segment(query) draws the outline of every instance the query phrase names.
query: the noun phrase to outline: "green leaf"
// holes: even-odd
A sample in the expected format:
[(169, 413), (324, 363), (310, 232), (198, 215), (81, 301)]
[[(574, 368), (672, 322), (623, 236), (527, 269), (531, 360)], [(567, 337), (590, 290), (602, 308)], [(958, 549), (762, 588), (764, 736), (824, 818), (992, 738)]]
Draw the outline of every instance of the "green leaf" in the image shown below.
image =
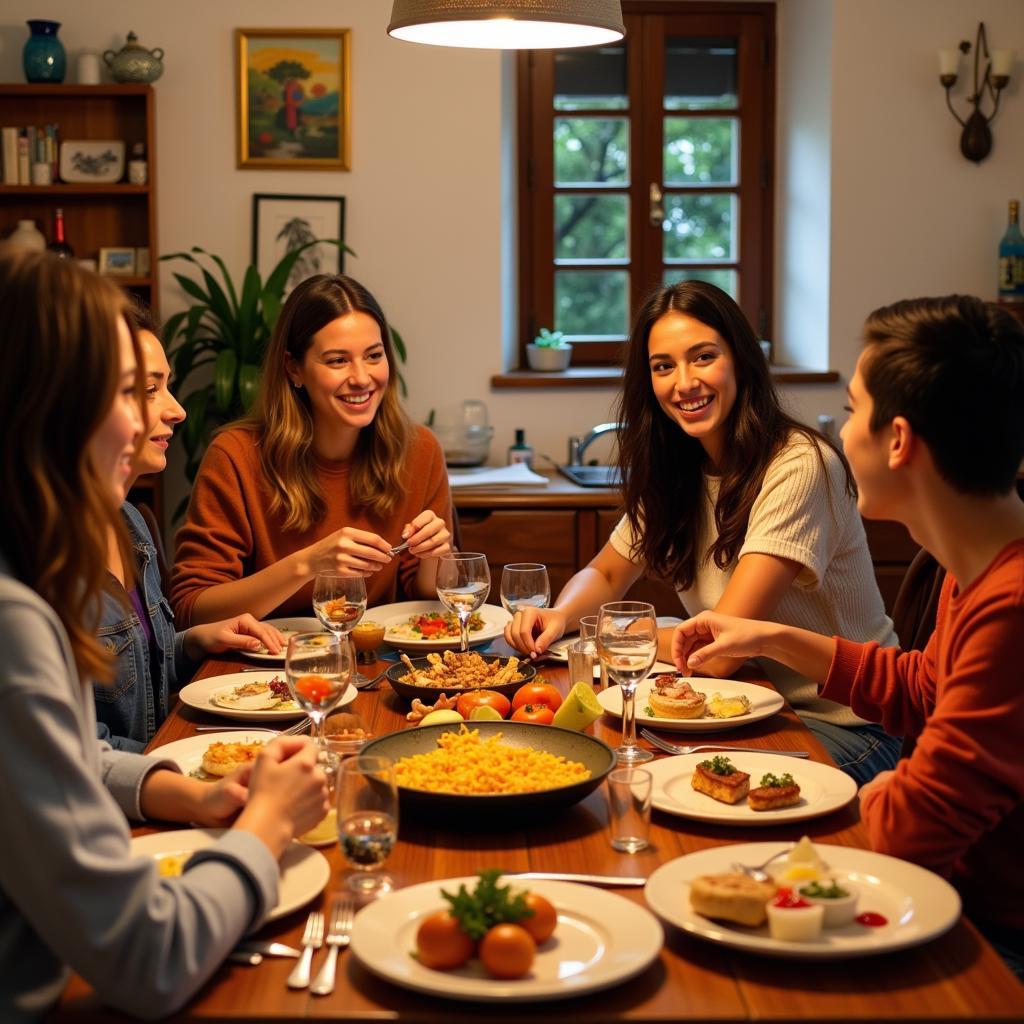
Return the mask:
[(268, 275), (265, 286), (264, 291), (279, 297), (283, 296), (284, 290), (292, 270), (300, 254), (310, 247), (321, 244), (329, 244), (334, 245), (344, 252), (348, 252), (355, 255), (349, 247), (339, 240), (335, 239), (317, 239), (294, 249), (287, 253)]
[(245, 363), (240, 367), (238, 375), (238, 388), (243, 408), (247, 413), (255, 400), (258, 389), (261, 371), (261, 366), (249, 363)]
[(182, 435), (187, 455), (191, 461), (200, 450), (203, 437), (207, 430), (206, 421), (206, 414), (212, 390), (209, 385), (191, 393), (181, 402), (186, 412), (186, 418)]
[(407, 349), (403, 337), (394, 327), (389, 324), (389, 329), (391, 340), (398, 358), (403, 363), (407, 362)]
[(259, 313), (259, 304), (261, 292), (261, 283), (260, 276), (255, 266), (249, 265), (245, 274), (238, 316), (239, 355), (242, 360), (251, 361), (255, 355), (255, 336)]
[(226, 342), (232, 342), (237, 345), (237, 318), (223, 290), (210, 272), (204, 269), (202, 273), (210, 295), (210, 308), (213, 313), (221, 322), (225, 328), (224, 337)]
[(159, 261), (165, 261), (175, 259), (184, 259), (195, 264), (199, 263), (190, 253), (182, 251), (163, 255), (159, 257)]
[(214, 389), (216, 404), (219, 410), (228, 414), (231, 410), (235, 393), (235, 384), (238, 365), (238, 356), (232, 349), (225, 349), (219, 353), (215, 363), (214, 374)]
[(188, 310), (176, 313), (165, 322), (163, 329), (163, 334), (165, 346), (170, 347), (179, 329), (187, 317)]
[(272, 334), (278, 320), (282, 306), (281, 297), (270, 293), (264, 290), (261, 296), (262, 316), (265, 329), (268, 335)]
[(457, 893), (453, 894), (441, 889), (442, 896), (451, 904), (450, 913), (458, 920), (461, 930), (472, 939), (477, 940), (483, 937), (490, 928), (497, 924), (518, 922), (533, 913), (525, 903), (525, 891), (512, 895), (511, 886), (499, 886), (497, 882), (502, 873), (500, 869), (478, 870), (478, 881), (472, 893), (467, 890), (465, 884), (461, 884)]
[(174, 273), (173, 276), (183, 290), (208, 308), (210, 304), (210, 298), (194, 280), (182, 274)]
[(238, 298), (234, 285), (227, 268), (222, 258), (215, 254), (208, 252), (199, 246), (195, 246), (191, 251), (200, 253), (207, 256), (215, 262), (220, 269), (233, 310), (237, 316), (238, 308)]

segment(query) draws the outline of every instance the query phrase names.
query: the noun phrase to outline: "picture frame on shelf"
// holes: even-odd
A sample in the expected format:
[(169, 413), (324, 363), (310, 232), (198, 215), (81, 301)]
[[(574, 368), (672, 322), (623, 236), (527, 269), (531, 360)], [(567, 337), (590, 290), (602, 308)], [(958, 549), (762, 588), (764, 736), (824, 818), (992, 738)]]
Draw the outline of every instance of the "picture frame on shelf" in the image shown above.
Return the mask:
[(147, 277), (150, 273), (150, 251), (148, 247), (137, 247), (135, 250), (135, 275), (142, 277)]
[(60, 143), (59, 154), (59, 177), (62, 182), (76, 184), (111, 184), (120, 182), (125, 169), (125, 141), (116, 140), (65, 140)]
[(312, 169), (350, 170), (351, 48), (350, 29), (237, 29), (237, 164), (241, 168)]
[(129, 247), (100, 247), (98, 257), (98, 273), (115, 276), (134, 276), (136, 272), (136, 249)]
[[(345, 198), (341, 196), (254, 194), (252, 212), (252, 262), (264, 280), (287, 253), (315, 239), (344, 241)], [(286, 285), (286, 294), (301, 281), (318, 273), (337, 274), (344, 270), (343, 249), (333, 244), (318, 244), (304, 250), (297, 260)]]

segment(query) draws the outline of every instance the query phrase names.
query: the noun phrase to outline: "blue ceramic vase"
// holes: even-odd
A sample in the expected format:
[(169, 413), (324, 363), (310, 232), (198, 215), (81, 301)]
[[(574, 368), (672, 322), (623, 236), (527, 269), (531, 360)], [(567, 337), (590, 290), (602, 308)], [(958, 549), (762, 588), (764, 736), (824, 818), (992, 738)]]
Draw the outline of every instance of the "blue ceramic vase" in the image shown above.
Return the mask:
[(26, 81), (30, 83), (62, 83), (65, 77), (66, 65), (66, 54), (64, 46), (56, 36), (61, 23), (47, 20), (29, 20), (27, 24), (32, 32), (23, 49), (23, 65)]

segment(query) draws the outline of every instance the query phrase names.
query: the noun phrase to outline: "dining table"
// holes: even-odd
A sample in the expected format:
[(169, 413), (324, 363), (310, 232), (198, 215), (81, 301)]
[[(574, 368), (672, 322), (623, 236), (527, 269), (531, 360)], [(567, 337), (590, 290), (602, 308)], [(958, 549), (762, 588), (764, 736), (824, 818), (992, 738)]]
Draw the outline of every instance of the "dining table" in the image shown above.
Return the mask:
[[(171, 1020), (283, 1022), (320, 1019), (353, 1022), (411, 1021), (432, 1024), (453, 1021), (597, 1022), (602, 1021), (661, 1022), (1024, 1021), (1024, 987), (966, 916), (961, 915), (947, 932), (919, 946), (851, 959), (792, 959), (731, 949), (665, 923), (662, 949), (647, 969), (614, 987), (565, 999), (530, 1002), (473, 1002), (410, 990), (378, 977), (346, 949), (340, 954), (335, 992), (322, 997), (286, 985), (295, 960), (266, 957), (258, 967), (227, 962)], [(401, 815), (397, 842), (385, 866), (397, 889), (429, 881), (472, 875), (481, 868), (646, 877), (674, 858), (729, 844), (763, 841), (786, 843), (807, 835), (816, 843), (867, 850), (868, 836), (860, 821), (857, 800), (813, 820), (755, 828), (694, 820), (654, 810), (648, 848), (632, 854), (615, 851), (609, 840), (609, 805), (602, 785), (572, 807), (505, 825)], [(770, 717), (699, 737), (662, 732), (664, 739), (809, 752), (811, 761), (832, 765), (830, 757), (788, 705)], [(322, 851), (330, 866), (330, 882), (312, 903), (262, 927), (255, 936), (299, 946), (309, 909), (329, 910), (333, 895), (344, 888), (350, 871), (336, 843)], [(359, 692), (351, 706), (374, 737), (413, 727), (406, 719), (409, 705), (383, 679)], [(68, 1024), (119, 1019), (80, 977), (74, 975), (48, 1020)], [(239, 724), (178, 703), (153, 739), (150, 750), (195, 734), (198, 726)], [(197, 672), (197, 679), (253, 668), (244, 658), (210, 657)], [(621, 720), (604, 713), (587, 731), (615, 748), (621, 741)], [(549, 660), (538, 665), (540, 675), (566, 694), (570, 684), (566, 664)], [(737, 678), (771, 688), (762, 671), (747, 665)], [(643, 888), (609, 889), (644, 907)], [(385, 660), (360, 667), (371, 679), (383, 672), (392, 662)], [(489, 650), (508, 653), (503, 640), (496, 640)], [(314, 973), (325, 954), (321, 949), (314, 961)]]

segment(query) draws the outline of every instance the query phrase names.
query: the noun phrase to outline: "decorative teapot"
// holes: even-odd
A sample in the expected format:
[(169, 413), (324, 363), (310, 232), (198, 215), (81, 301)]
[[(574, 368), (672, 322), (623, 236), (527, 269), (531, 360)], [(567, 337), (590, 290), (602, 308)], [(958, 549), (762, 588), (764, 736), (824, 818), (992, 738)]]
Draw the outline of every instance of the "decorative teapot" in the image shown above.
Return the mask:
[(164, 52), (160, 47), (149, 50), (138, 44), (138, 36), (131, 30), (127, 36), (126, 44), (120, 51), (106, 50), (103, 55), (103, 60), (110, 69), (115, 81), (125, 83), (150, 83), (158, 79), (164, 71), (162, 60)]

